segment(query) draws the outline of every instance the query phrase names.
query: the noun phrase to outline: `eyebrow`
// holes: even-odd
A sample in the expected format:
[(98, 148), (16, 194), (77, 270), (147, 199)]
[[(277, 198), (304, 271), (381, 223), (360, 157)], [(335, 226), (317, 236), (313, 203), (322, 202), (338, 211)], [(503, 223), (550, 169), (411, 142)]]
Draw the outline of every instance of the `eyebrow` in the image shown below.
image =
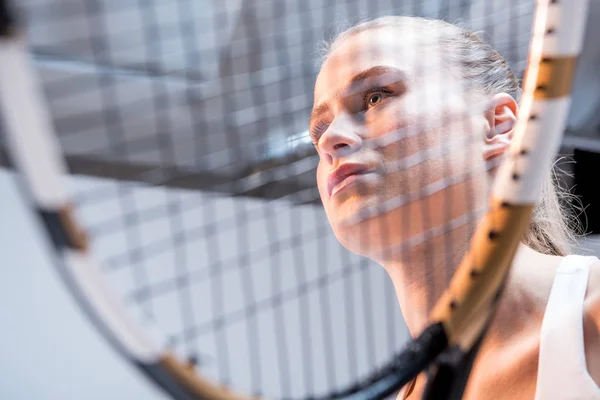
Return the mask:
[[(404, 76), (404, 72), (396, 68), (387, 66), (377, 65), (359, 73), (350, 79), (346, 86), (341, 89), (337, 90), (332, 98), (338, 98), (344, 92), (348, 92), (352, 93), (362, 84), (365, 79), (375, 76), (383, 75), (389, 73), (395, 73)], [(323, 102), (314, 108), (309, 120), (309, 124), (323, 114), (329, 111), (330, 107), (327, 102)]]

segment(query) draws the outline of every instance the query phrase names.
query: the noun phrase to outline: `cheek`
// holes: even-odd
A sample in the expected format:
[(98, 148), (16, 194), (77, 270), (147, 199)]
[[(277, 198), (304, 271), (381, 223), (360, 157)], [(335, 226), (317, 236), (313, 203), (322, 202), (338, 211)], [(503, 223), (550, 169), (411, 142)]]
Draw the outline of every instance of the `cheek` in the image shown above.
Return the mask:
[(404, 103), (401, 99), (391, 99), (388, 103), (378, 108), (370, 110), (365, 116), (365, 124), (368, 137), (372, 138), (379, 137), (390, 134), (389, 140), (393, 140), (395, 131), (401, 133), (409, 124), (410, 116), (406, 111)]

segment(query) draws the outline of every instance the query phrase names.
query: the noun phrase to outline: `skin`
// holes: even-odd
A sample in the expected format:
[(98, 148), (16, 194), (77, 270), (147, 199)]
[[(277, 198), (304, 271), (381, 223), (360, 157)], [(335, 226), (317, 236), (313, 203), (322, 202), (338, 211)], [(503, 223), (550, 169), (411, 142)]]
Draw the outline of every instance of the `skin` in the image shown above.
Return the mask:
[[(404, 318), (412, 335), (416, 336), (427, 324), (429, 312), (444, 289), (466, 249), (475, 222), (409, 247), (398, 248), (399, 244), (485, 205), (495, 169), (484, 169), (486, 163), (502, 157), (510, 145), (518, 110), (517, 102), (507, 93), (497, 94), (490, 99), (478, 93), (447, 89), (450, 83), (460, 83), (463, 78), (460, 73), (443, 62), (443, 51), (437, 46), (434, 31), (410, 24), (400, 32), (395, 27), (381, 27), (360, 32), (335, 43), (318, 76), (315, 87), (313, 112), (310, 123), (311, 134), (320, 159), (317, 171), (317, 184), (328, 219), (337, 238), (348, 249), (376, 261), (385, 268), (393, 282)], [(521, 244), (514, 261), (508, 283), (497, 313), (475, 363), (465, 393), (464, 399), (532, 399), (535, 392), (541, 323), (556, 270), (562, 258), (539, 253)], [(595, 382), (600, 384), (600, 262), (594, 262), (591, 267), (584, 313), (584, 339), (588, 370)], [(383, 210), (376, 208), (449, 176), (468, 173), (469, 178), (426, 197), (421, 196), (400, 206)], [(368, 171), (332, 194), (327, 180), (332, 172), (346, 164), (360, 165)], [(448, 144), (449, 138), (462, 144), (448, 154), (435, 157), (400, 171), (397, 167), (400, 160), (424, 154)], [(391, 133), (417, 129), (420, 134), (380, 144)], [(425, 382), (424, 376), (420, 376), (411, 398), (420, 398)], [(418, 51), (419, 57), (402, 57)], [(430, 218), (421, 218), (425, 210)]]

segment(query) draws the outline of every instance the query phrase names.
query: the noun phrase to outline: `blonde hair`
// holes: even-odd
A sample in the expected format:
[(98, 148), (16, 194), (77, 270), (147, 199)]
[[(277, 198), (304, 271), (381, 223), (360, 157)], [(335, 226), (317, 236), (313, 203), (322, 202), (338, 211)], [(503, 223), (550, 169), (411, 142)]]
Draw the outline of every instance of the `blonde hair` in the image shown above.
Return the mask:
[[(476, 89), (487, 95), (494, 95), (500, 93), (508, 93), (516, 100), (520, 98), (521, 90), (518, 80), (503, 57), (488, 44), (471, 31), (443, 21), (417, 17), (395, 16), (388, 16), (363, 22), (348, 29), (337, 35), (332, 41), (325, 43), (322, 49), (321, 63), (325, 60), (336, 43), (366, 30), (388, 27), (400, 28), (410, 23), (422, 25), (423, 29), (435, 29), (439, 34), (438, 42), (444, 51), (444, 55), (451, 65), (458, 66), (466, 80), (473, 84)], [(554, 169), (552, 175), (544, 182), (540, 198), (535, 208), (530, 225), (522, 239), (523, 243), (534, 250), (544, 254), (564, 256), (570, 253), (574, 246), (579, 228), (579, 224), (572, 211), (565, 203), (572, 195), (565, 189), (559, 186)]]

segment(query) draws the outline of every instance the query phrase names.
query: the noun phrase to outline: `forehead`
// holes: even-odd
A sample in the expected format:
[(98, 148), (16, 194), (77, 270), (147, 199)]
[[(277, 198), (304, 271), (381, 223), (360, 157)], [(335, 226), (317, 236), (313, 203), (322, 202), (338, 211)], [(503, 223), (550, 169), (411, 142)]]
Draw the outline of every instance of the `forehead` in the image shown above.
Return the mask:
[(441, 66), (438, 40), (439, 34), (432, 30), (411, 24), (405, 26), (397, 27), (379, 27), (362, 31), (349, 37), (345, 38), (334, 44), (318, 75), (315, 87), (315, 102), (323, 100), (332, 93), (341, 90), (345, 82), (362, 71), (378, 65), (383, 65), (397, 68), (406, 73), (409, 79), (415, 79), (417, 74), (423, 74), (433, 66)]

